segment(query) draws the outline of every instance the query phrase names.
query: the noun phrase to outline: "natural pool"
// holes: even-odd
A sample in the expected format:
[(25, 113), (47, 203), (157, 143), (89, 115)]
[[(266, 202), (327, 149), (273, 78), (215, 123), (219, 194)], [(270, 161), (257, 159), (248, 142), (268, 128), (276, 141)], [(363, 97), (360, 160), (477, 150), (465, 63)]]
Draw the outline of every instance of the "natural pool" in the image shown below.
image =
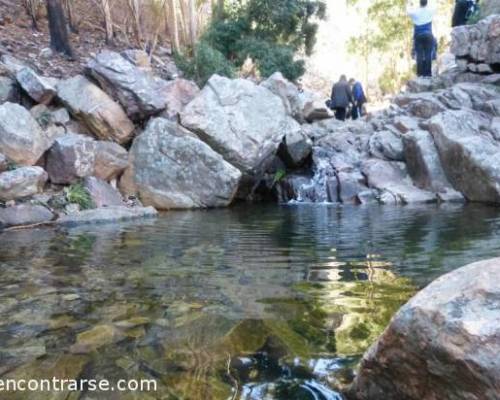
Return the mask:
[(349, 383), (360, 356), (384, 329), (392, 315), (415, 291), (443, 273), (471, 262), (500, 255), (500, 209), (477, 206), (416, 207), (258, 206), (243, 206), (225, 210), (168, 213), (155, 220), (60, 230), (51, 228), (0, 233), (0, 379), (60, 377), (68, 378), (157, 379), (158, 391), (145, 393), (2, 393), (0, 399), (180, 399), (199, 400), (222, 399), (338, 399), (337, 390)]

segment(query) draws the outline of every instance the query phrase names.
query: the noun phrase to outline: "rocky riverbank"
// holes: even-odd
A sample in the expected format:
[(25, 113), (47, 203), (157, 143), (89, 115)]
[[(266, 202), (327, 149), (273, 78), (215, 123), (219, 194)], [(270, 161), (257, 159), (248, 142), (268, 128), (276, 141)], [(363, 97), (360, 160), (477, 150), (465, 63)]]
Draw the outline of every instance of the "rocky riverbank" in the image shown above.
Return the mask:
[[(333, 119), (323, 100), (313, 93), (301, 91), (277, 73), (262, 82), (213, 76), (201, 91), (193, 82), (180, 78), (168, 81), (154, 75), (146, 54), (135, 49), (122, 52), (102, 51), (87, 63), (85, 74), (62, 79), (47, 77), (5, 53), (0, 59), (0, 202), (0, 226), (35, 224), (62, 219), (87, 209), (123, 210), (151, 206), (158, 210), (225, 207), (239, 200), (267, 199), (361, 204), (373, 202), (393, 204), (473, 201), (500, 204), (500, 171), (496, 157), (500, 150), (500, 75), (496, 73), (500, 60), (500, 19), (498, 15), (489, 17), (476, 25), (455, 29), (452, 48), (459, 59), (458, 66), (437, 78), (409, 82), (407, 91), (396, 97), (390, 108), (354, 122), (341, 123)], [(463, 59), (475, 60), (464, 68)], [(489, 67), (470, 67), (479, 63)]]

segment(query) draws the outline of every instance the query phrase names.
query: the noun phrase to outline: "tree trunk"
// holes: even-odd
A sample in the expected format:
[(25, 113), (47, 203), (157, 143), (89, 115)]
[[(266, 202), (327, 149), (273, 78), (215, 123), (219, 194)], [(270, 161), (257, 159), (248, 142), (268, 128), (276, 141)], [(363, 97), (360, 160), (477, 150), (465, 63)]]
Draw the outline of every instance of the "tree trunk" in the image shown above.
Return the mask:
[(180, 52), (179, 30), (179, 26), (178, 22), (177, 11), (176, 0), (168, 0), (168, 8), (169, 24), (168, 22), (169, 27), (169, 31), (172, 49), (176, 52)]
[(73, 11), (73, 0), (65, 0), (65, 7), (67, 15), (69, 27), (72, 33), (78, 33), (78, 30), (76, 22)]
[(142, 47), (142, 31), (140, 13), (141, 8), (140, 1), (141, 0), (128, 0), (128, 4), (129, 10), (134, 21), (133, 30), (134, 28), (134, 34), (138, 45)]
[(102, 10), (104, 17), (105, 26), (106, 34), (106, 42), (107, 44), (111, 44), (113, 40), (114, 36), (113, 23), (111, 11), (110, 6), (110, 0), (101, 0)]
[(197, 33), (197, 17), (195, 0), (189, 0), (189, 7), (188, 12), (190, 40), (192, 48), (194, 49), (195, 43), (196, 45)]
[(60, 53), (63, 53), (72, 58), (74, 54), (70, 45), (68, 32), (63, 7), (60, 0), (46, 0), (47, 12), (49, 24), (50, 38), (50, 45), (53, 50)]

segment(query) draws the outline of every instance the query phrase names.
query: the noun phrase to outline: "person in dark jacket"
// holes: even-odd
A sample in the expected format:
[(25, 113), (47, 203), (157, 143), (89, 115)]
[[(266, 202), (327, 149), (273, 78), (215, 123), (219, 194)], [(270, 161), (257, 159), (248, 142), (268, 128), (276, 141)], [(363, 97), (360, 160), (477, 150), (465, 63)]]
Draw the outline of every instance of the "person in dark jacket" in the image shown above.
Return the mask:
[(479, 0), (456, 0), (455, 5), (454, 11), (452, 19), (452, 27), (455, 27), (464, 25), (468, 22), (469, 18), (479, 11)]
[(337, 120), (345, 121), (348, 106), (352, 103), (354, 103), (351, 91), (349, 84), (345, 75), (342, 75), (339, 81), (333, 85), (331, 97), (331, 105), (335, 112), (335, 116)]
[(351, 78), (349, 82), (353, 99), (353, 105), (351, 113), (352, 120), (356, 120), (364, 115), (364, 105), (367, 101), (362, 84), (358, 81), (353, 78)]
[(435, 12), (435, 8), (428, 6), (428, 0), (420, 0), (420, 7), (416, 8), (412, 8), (409, 3), (407, 7), (407, 12), (411, 19), (414, 25), (414, 42), (417, 61), (417, 76), (422, 77), (432, 77), (432, 56), (434, 44), (434, 37), (432, 31), (432, 23)]

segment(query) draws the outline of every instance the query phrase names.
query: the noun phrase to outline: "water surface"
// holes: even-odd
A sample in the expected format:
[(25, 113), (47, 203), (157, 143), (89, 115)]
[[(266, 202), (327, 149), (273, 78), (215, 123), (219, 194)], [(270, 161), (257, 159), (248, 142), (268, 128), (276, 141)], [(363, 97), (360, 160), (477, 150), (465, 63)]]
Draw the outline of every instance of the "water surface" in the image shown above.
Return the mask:
[[(500, 209), (476, 206), (412, 207), (350, 207), (302, 205), (298, 206), (242, 206), (225, 210), (167, 213), (156, 220), (96, 227), (19, 231), (0, 234), (0, 378), (35, 378), (57, 376), (68, 378), (144, 379), (155, 378), (159, 384), (157, 393), (72, 393), (70, 399), (179, 399), (200, 400), (223, 399), (338, 399), (338, 391), (352, 380), (353, 370), (362, 354), (383, 330), (394, 313), (414, 292), (444, 273), (470, 262), (500, 255)], [(12, 394), (2, 394), (2, 399), (67, 399), (66, 395)]]

